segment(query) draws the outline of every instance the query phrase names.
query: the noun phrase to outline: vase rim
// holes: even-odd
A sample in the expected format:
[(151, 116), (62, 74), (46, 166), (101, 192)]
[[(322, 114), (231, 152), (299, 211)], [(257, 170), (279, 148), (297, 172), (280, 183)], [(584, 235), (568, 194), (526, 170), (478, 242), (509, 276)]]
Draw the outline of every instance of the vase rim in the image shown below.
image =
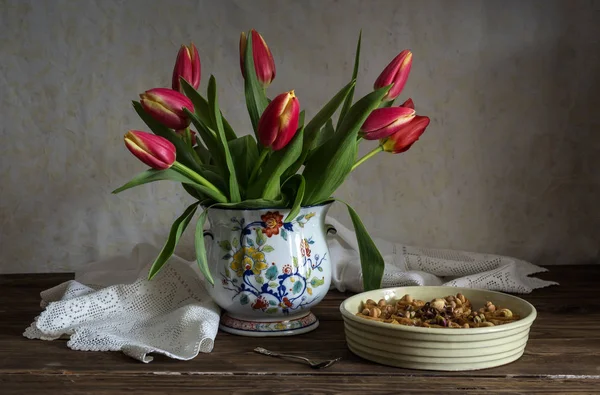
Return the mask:
[[(290, 210), (292, 207), (271, 207), (251, 208), (247, 208), (241, 207), (237, 208), (223, 207), (216, 207), (219, 205), (215, 205), (217, 206), (210, 207), (210, 210), (233, 211), (248, 211), (271, 210)], [(305, 206), (301, 206), (300, 208), (303, 209), (317, 207), (322, 207), (330, 205), (334, 203), (334, 199), (330, 199), (321, 203)], [(204, 210), (207, 207), (202, 206)]]

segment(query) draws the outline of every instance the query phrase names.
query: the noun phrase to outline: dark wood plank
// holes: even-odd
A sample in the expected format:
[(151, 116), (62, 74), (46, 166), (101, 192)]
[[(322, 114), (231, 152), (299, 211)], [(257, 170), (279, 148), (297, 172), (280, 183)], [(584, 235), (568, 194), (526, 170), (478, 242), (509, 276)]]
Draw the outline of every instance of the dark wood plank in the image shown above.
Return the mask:
[(434, 380), (427, 377), (392, 377), (377, 378), (362, 374), (340, 377), (303, 375), (289, 376), (267, 375), (213, 375), (195, 372), (177, 374), (156, 371), (146, 374), (119, 376), (104, 375), (91, 373), (86, 375), (74, 374), (39, 375), (33, 376), (22, 374), (0, 375), (0, 385), (4, 395), (22, 395), (25, 388), (45, 394), (62, 394), (112, 395), (118, 393), (126, 393), (131, 395), (174, 394), (234, 394), (238, 395), (259, 393), (298, 394), (354, 394), (358, 395), (387, 393), (470, 394), (500, 393), (509, 394), (590, 394), (597, 393), (597, 384), (592, 380), (560, 378), (541, 379), (513, 377), (509, 379), (493, 377), (481, 377), (469, 378), (450, 376), (439, 377)]
[[(103, 394), (116, 393), (120, 389), (135, 393), (188, 393), (204, 387), (215, 390), (238, 388), (242, 394), (245, 387), (255, 389), (287, 383), (282, 393), (332, 393), (375, 392), (402, 389), (417, 393), (419, 389), (442, 393), (484, 392), (500, 388), (509, 393), (534, 392), (542, 387), (544, 392), (589, 393), (589, 389), (600, 384), (600, 301), (597, 297), (597, 280), (600, 276), (600, 265), (587, 266), (551, 267), (551, 272), (539, 274), (543, 278), (560, 281), (560, 286), (541, 289), (522, 297), (535, 305), (539, 314), (533, 326), (525, 355), (520, 360), (505, 366), (480, 371), (448, 373), (399, 369), (375, 364), (353, 355), (346, 347), (339, 305), (349, 294), (330, 292), (325, 300), (312, 311), (321, 319), (321, 326), (314, 332), (289, 338), (254, 339), (219, 333), (212, 354), (202, 354), (192, 361), (182, 362), (159, 356), (151, 364), (142, 364), (119, 353), (81, 352), (68, 349), (65, 341), (44, 342), (25, 339), (21, 335), (25, 328), (41, 310), (39, 306), (39, 292), (72, 278), (72, 274), (30, 275), (0, 275), (0, 382), (3, 393), (26, 393), (18, 388), (43, 388), (51, 392)], [(342, 356), (341, 362), (324, 371), (313, 371), (303, 365), (263, 356), (251, 351), (257, 346), (304, 355), (318, 360)]]

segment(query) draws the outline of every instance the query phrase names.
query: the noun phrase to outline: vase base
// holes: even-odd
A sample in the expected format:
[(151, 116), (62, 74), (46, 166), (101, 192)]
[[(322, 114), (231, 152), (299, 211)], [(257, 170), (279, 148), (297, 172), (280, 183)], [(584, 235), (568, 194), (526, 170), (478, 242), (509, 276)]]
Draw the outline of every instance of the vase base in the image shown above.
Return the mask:
[(224, 331), (235, 335), (255, 337), (263, 337), (288, 336), (301, 334), (312, 331), (318, 327), (319, 321), (311, 311), (306, 315), (299, 318), (288, 320), (258, 321), (253, 321), (243, 320), (232, 317), (227, 313), (223, 314), (220, 321), (219, 328)]

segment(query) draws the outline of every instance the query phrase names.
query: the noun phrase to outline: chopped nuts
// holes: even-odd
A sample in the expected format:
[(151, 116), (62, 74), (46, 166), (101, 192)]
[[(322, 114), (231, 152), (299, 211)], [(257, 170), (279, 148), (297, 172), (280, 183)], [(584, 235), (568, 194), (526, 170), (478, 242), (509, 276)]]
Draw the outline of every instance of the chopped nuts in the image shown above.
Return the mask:
[(506, 308), (497, 308), (492, 301), (487, 301), (484, 307), (477, 309), (471, 306), (471, 302), (459, 292), (456, 296), (450, 295), (443, 298), (436, 298), (428, 302), (418, 300), (407, 294), (397, 301), (381, 299), (377, 302), (371, 299), (366, 300), (361, 306), (359, 316), (373, 320), (396, 325), (418, 326), (436, 328), (469, 328), (488, 327), (505, 324), (521, 318)]

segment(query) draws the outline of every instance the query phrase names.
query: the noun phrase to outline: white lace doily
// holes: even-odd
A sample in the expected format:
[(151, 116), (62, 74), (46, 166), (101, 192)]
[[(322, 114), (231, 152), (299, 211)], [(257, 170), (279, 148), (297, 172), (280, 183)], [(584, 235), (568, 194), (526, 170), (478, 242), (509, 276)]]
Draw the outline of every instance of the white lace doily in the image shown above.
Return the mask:
[[(69, 335), (68, 346), (73, 349), (87, 351), (120, 351), (143, 362), (151, 362), (150, 353), (160, 353), (176, 359), (187, 360), (194, 358), (200, 352), (211, 352), (218, 329), (220, 311), (208, 295), (201, 281), (201, 275), (195, 264), (174, 256), (152, 281), (147, 281), (148, 266), (154, 259), (159, 250), (149, 245), (142, 244), (135, 247), (130, 255), (117, 257), (89, 265), (84, 271), (76, 273), (76, 281), (69, 281), (41, 293), (43, 311), (25, 331), (24, 336), (33, 339), (53, 340)], [(533, 278), (529, 275), (547, 270), (531, 263), (508, 257), (448, 250), (411, 247), (392, 243), (384, 240), (375, 240), (386, 262), (382, 287), (409, 285), (446, 285), (479, 288), (515, 293), (528, 293), (532, 290), (558, 283)], [(348, 290), (358, 292), (362, 290), (362, 276), (355, 234), (331, 217), (326, 220), (337, 228), (337, 234), (328, 238), (333, 271), (332, 286), (341, 291)]]
[[(149, 267), (144, 268), (139, 279), (130, 284), (119, 284), (97, 290), (75, 281), (69, 281), (41, 293), (42, 305), (45, 309), (25, 331), (24, 336), (33, 339), (54, 340), (66, 335), (71, 336), (67, 346), (75, 350), (90, 351), (120, 351), (143, 362), (149, 362), (153, 359), (148, 353), (160, 353), (176, 359), (187, 360), (194, 358), (200, 352), (211, 352), (218, 329), (220, 310), (208, 295), (197, 274), (186, 262), (175, 256), (152, 281), (145, 280)], [(145, 258), (145, 265), (151, 255), (159, 252), (148, 245), (137, 245), (129, 259), (137, 265), (143, 261), (135, 261), (140, 258)], [(106, 272), (96, 272), (96, 279), (102, 282)]]

